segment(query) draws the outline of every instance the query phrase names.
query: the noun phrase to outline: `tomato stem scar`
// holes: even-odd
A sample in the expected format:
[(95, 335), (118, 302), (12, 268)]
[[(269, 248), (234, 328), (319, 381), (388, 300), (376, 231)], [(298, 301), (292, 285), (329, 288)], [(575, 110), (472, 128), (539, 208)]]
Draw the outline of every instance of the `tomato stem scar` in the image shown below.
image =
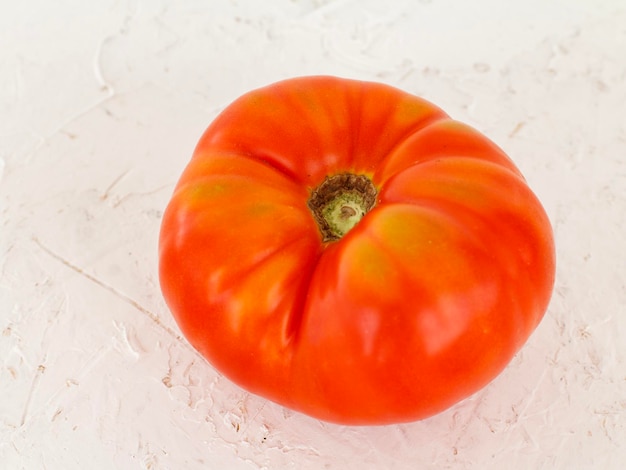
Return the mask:
[(338, 240), (356, 225), (375, 204), (377, 193), (375, 186), (367, 176), (344, 173), (328, 177), (316, 188), (312, 192), (308, 201), (308, 205), (320, 229), (324, 242)]

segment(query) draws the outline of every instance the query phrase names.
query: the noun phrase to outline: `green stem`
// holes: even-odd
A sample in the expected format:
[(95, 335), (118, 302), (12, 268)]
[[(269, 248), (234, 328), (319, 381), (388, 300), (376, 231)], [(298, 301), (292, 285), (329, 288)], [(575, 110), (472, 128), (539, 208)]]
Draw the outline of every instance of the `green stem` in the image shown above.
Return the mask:
[(375, 204), (377, 191), (370, 179), (363, 175), (339, 174), (325, 179), (311, 194), (308, 204), (319, 227), (324, 241), (333, 241), (341, 238), (359, 222)]

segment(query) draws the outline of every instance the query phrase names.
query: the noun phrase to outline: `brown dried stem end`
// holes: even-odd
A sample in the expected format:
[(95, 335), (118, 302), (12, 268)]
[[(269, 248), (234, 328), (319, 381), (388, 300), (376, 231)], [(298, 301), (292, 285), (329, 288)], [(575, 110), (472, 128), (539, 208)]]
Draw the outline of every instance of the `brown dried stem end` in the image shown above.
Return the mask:
[(370, 179), (364, 175), (357, 175), (346, 173), (328, 177), (312, 192), (307, 204), (319, 227), (325, 242), (338, 240), (357, 224), (366, 213), (374, 206), (376, 201), (377, 191)]

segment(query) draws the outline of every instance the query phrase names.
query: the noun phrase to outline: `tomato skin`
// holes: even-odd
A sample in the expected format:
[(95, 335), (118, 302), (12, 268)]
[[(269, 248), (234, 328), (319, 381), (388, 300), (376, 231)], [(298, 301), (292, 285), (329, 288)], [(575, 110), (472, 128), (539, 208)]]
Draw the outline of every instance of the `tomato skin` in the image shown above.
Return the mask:
[[(555, 259), (552, 229), (544, 210), (509, 157), (486, 137), (449, 117), (433, 104), (386, 85), (327, 77), (303, 77), (280, 82), (242, 96), (222, 112), (207, 129), (177, 185), (163, 218), (159, 246), (160, 278), (163, 294), (184, 335), (217, 369), (249, 391), (326, 421), (356, 425), (404, 422), (429, 417), (477, 391), (496, 376), (522, 346), (545, 314), (554, 283)], [(340, 241), (324, 242), (307, 203), (310, 193), (329, 176), (345, 173), (368, 176), (378, 190), (376, 205)]]

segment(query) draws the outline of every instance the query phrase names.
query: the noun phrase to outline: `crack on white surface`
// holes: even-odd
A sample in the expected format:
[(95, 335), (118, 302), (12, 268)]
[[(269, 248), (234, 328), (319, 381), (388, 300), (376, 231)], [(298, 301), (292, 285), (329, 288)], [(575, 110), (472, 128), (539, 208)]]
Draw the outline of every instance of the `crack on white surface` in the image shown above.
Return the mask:
[(130, 192), (122, 196), (117, 198), (115, 202), (112, 205), (113, 208), (116, 208), (132, 199), (136, 197), (141, 197), (153, 195), (158, 193), (164, 190), (172, 187), (172, 184), (165, 184), (150, 190), (143, 192)]
[(105, 190), (100, 197), (100, 200), (103, 201), (109, 198), (111, 192), (116, 185), (130, 173), (130, 170), (125, 170), (118, 175), (109, 185)]
[(90, 274), (53, 251), (42, 243), (39, 239), (34, 238), (34, 242), (46, 253), (53, 258), (58, 261), (71, 270), (128, 304), (147, 317), (156, 325), (177, 341), (185, 343), (182, 337), (169, 327), (162, 323), (158, 316), (143, 306), (138, 302), (109, 285), (105, 283), (96, 277)]
[(509, 138), (513, 138), (514, 137), (525, 127), (527, 123), (524, 121), (519, 121), (515, 126), (508, 135)]
[(22, 427), (26, 424), (28, 417), (30, 409), (30, 404), (33, 396), (37, 387), (42, 374), (45, 372), (45, 367), (44, 365), (46, 357), (44, 356), (42, 363), (39, 365), (33, 375), (30, 388), (27, 394), (22, 414), (20, 423), (20, 427)]

